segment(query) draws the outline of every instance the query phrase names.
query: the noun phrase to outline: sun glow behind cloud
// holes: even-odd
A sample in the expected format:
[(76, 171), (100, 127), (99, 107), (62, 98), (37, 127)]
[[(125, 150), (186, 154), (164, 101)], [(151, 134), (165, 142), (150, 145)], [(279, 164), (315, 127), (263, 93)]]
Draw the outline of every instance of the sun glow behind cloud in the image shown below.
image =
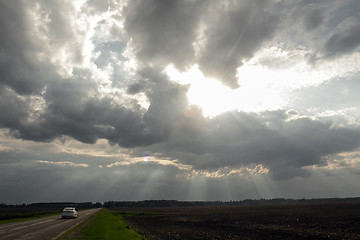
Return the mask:
[(225, 86), (215, 79), (205, 78), (205, 77), (195, 64), (188, 72), (180, 72), (172, 66), (170, 65), (165, 70), (169, 77), (173, 80), (185, 85), (189, 84), (189, 90), (187, 94), (190, 103), (201, 107), (205, 116), (210, 117), (215, 116), (227, 111), (236, 110), (251, 112), (259, 112), (268, 109), (277, 109), (281, 107), (283, 103), (283, 99), (276, 90), (269, 85), (260, 84), (262, 79), (268, 72), (262, 72), (255, 77), (258, 79), (253, 79), (251, 72), (247, 72), (246, 78), (252, 81), (248, 81), (238, 89), (233, 90)]
[(236, 110), (248, 112), (259, 112), (269, 110), (275, 110), (284, 108), (291, 99), (291, 92), (297, 89), (318, 86), (332, 79), (340, 76), (345, 77), (357, 70), (356, 65), (351, 65), (344, 69), (343, 66), (347, 61), (356, 59), (359, 57), (355, 54), (349, 58), (343, 59), (335, 64), (324, 64), (320, 66), (314, 66), (308, 63), (306, 58), (307, 52), (303, 50), (299, 50), (287, 51), (280, 48), (265, 48), (258, 53), (257, 56), (245, 62), (242, 66), (238, 68), (237, 75), (240, 87), (236, 89), (230, 89), (217, 80), (210, 78), (206, 78), (197, 65), (193, 65), (188, 71), (181, 72), (171, 65), (168, 65), (165, 70), (170, 79), (184, 85), (189, 85), (189, 89), (187, 95), (190, 103), (201, 107), (205, 116), (212, 117), (227, 111)]

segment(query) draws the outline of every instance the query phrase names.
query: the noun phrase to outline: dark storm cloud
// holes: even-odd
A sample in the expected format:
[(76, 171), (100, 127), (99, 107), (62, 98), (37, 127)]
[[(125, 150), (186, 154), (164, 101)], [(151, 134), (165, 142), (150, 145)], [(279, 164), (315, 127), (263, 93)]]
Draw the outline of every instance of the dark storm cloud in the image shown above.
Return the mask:
[[(345, 29), (338, 33), (333, 34), (327, 41), (325, 45), (325, 50), (328, 56), (341, 55), (348, 53), (352, 53), (353, 51), (357, 50), (360, 45), (360, 24), (356, 24), (355, 26), (352, 26), (347, 29)], [(359, 17), (358, 22), (360, 19)]]
[(163, 75), (152, 69), (144, 69), (141, 73), (144, 78), (151, 79), (152, 83), (146, 93), (150, 103), (148, 110), (144, 115), (144, 121), (149, 134), (160, 142), (167, 140), (172, 131), (176, 129), (175, 128), (180, 120), (184, 118), (184, 110), (188, 104), (188, 101), (186, 95), (187, 88), (178, 84), (171, 82)]
[(115, 102), (109, 98), (94, 98), (97, 88), (95, 82), (91, 81), (86, 72), (80, 72), (72, 78), (66, 79), (58, 79), (47, 86), (46, 90), (43, 96), (46, 104), (37, 114), (36, 121), (30, 118), (34, 111), (26, 101), (9, 90), (4, 89), (0, 99), (4, 100), (0, 106), (0, 110), (8, 113), (0, 117), (2, 127), (9, 128), (13, 136), (36, 141), (48, 141), (66, 135), (87, 143), (94, 143), (100, 138), (104, 138), (115, 144), (127, 147), (142, 146), (165, 141), (179, 120), (183, 118), (185, 109), (188, 104), (186, 96), (187, 88), (169, 81), (165, 75), (151, 69), (144, 69), (139, 73), (144, 79), (148, 79), (148, 83), (137, 87), (144, 90), (150, 100), (150, 105), (145, 115), (137, 102), (127, 102), (127, 107)]
[[(125, 10), (126, 16), (125, 27), (134, 44), (136, 54), (141, 64), (152, 64), (157, 63), (165, 65), (172, 64), (182, 70), (198, 62), (201, 69), (206, 76), (216, 78), (231, 87), (238, 87), (236, 77), (236, 69), (242, 65), (243, 60), (252, 57), (265, 41), (270, 39), (275, 34), (278, 21), (278, 17), (267, 10), (267, 1), (242, 1), (234, 3), (228, 3), (196, 1), (145, 1), (147, 2), (131, 1)], [(197, 51), (194, 47), (194, 43), (200, 44)], [(198, 56), (194, 55), (198, 50)]]
[(20, 125), (22, 120), (27, 118), (28, 114), (28, 109), (29, 107), (28, 102), (21, 98), (15, 93), (10, 89), (6, 88), (1, 88), (0, 86), (0, 113), (1, 111), (0, 120), (0, 126), (3, 128), (11, 128), (16, 129)]
[(232, 3), (225, 7), (220, 4), (211, 10), (205, 21), (207, 25), (204, 33), (206, 40), (200, 56), (199, 63), (200, 68), (206, 76), (217, 78), (225, 84), (233, 88), (238, 87), (236, 75), (236, 69), (243, 64), (243, 61), (251, 57), (261, 47), (263, 43), (272, 38), (276, 33), (278, 21), (278, 17), (267, 9), (269, 2), (260, 0), (254, 1), (240, 1)]
[(136, 145), (150, 144), (148, 138), (145, 134), (144, 125), (142, 122), (141, 112), (135, 102), (132, 110), (113, 103), (111, 99), (106, 98), (100, 99), (95, 98), (93, 99), (82, 85), (83, 81), (77, 82), (73, 78), (71, 80), (57, 83), (49, 86), (45, 98), (48, 104), (46, 111), (41, 117), (38, 128), (31, 128), (21, 132), (22, 136), (27, 139), (33, 139), (40, 134), (43, 139), (50, 139), (64, 135), (70, 136), (80, 141), (88, 143), (93, 143), (100, 138), (105, 138), (120, 145), (129, 147)]
[(323, 13), (322, 11), (318, 9), (313, 9), (315, 10), (311, 10), (305, 18), (304, 21), (305, 28), (308, 30), (313, 30), (317, 28), (323, 23), (324, 19)]
[[(32, 25), (25, 7), (34, 7), (15, 1), (1, 3), (1, 31), (0, 43), (1, 49), (1, 102), (0, 106), (1, 112), (0, 121), (1, 127), (10, 129), (13, 136), (36, 141), (48, 141), (66, 135), (87, 143), (93, 143), (100, 138), (105, 138), (122, 146), (138, 146), (147, 145), (157, 141), (162, 141), (170, 127), (161, 127), (170, 119), (163, 117), (158, 122), (159, 114), (156, 109), (161, 109), (161, 102), (164, 98), (159, 97), (151, 105), (149, 112), (143, 121), (142, 111), (136, 101), (126, 104), (132, 107), (125, 107), (109, 98), (96, 98), (98, 89), (89, 70), (73, 69), (73, 77), (63, 78), (58, 75), (56, 66), (38, 59), (37, 53), (48, 50), (35, 41), (41, 42), (31, 30)], [(66, 15), (72, 12), (71, 5), (62, 4), (56, 0), (51, 2), (41, 2), (39, 8), (43, 11), (44, 33), (51, 42), (52, 51), (56, 54), (57, 49), (64, 47), (68, 49), (69, 59), (75, 63), (81, 63), (83, 57), (81, 51), (82, 42), (78, 42), (76, 29), (73, 21)], [(22, 96), (15, 94), (37, 94), (32, 96), (41, 99), (45, 102), (41, 109), (34, 109), (31, 105), (30, 96)], [(176, 101), (171, 101), (176, 110)], [(153, 90), (161, 89), (154, 85)], [(170, 93), (164, 97), (173, 97)], [(133, 84), (132, 93), (136, 90)], [(119, 50), (117, 41), (115, 47)], [(106, 45), (114, 48), (110, 43)], [(157, 96), (153, 92), (153, 98)]]
[(167, 149), (164, 153), (174, 156), (182, 162), (193, 165), (195, 169), (214, 170), (225, 167), (235, 168), (255, 164), (261, 164), (270, 169), (271, 174), (278, 179), (285, 179), (297, 176), (308, 176), (308, 172), (302, 167), (323, 164), (323, 157), (329, 155), (341, 152), (354, 150), (360, 146), (360, 134), (359, 129), (351, 129), (336, 127), (329, 123), (303, 118), (287, 121), (287, 114), (281, 110), (277, 112), (265, 112), (261, 114), (251, 114), (239, 112), (226, 113), (207, 121), (206, 130), (188, 138), (175, 135), (160, 148)]
[[(108, 97), (98, 98), (98, 88), (91, 73), (86, 69), (74, 69), (71, 77), (63, 78), (58, 75), (54, 66), (38, 61), (36, 54), (44, 49), (32, 42), (37, 38), (31, 38), (25, 5), (18, 2), (13, 1), (6, 3), (1, 3), (4, 14), (1, 14), (2, 23), (1, 48), (1, 97), (0, 109), (3, 114), (0, 115), (0, 127), (9, 129), (11, 134), (16, 137), (37, 141), (48, 141), (66, 135), (87, 143), (94, 143), (100, 138), (106, 138), (111, 142), (127, 147), (148, 145), (165, 139), (171, 130), (171, 123), (178, 108), (178, 92), (176, 84), (172, 84), (163, 76), (146, 76), (143, 78), (156, 78), (149, 81), (154, 84), (147, 90), (151, 102), (148, 113), (143, 116), (143, 111), (136, 101), (132, 103), (127, 102), (127, 107), (115, 102)], [(54, 51), (63, 42), (71, 45), (74, 41), (75, 36), (73, 30), (66, 22), (66, 18), (63, 11), (67, 6), (59, 6), (58, 2), (46, 3), (40, 6), (43, 10), (52, 9), (49, 16), (48, 37), (53, 40)], [(32, 107), (30, 96), (21, 96), (16, 93), (23, 94), (37, 93), (32, 96), (43, 100), (43, 105), (37, 110)], [(181, 102), (186, 98), (184, 89), (181, 94)], [(75, 52), (79, 49), (75, 44), (74, 48)], [(75, 58), (76, 62), (82, 62)], [(142, 89), (138, 87), (138, 91)]]
[(306, 49), (309, 63), (313, 64), (320, 60), (328, 61), (346, 55), (352, 54), (358, 50), (359, 44), (359, 32), (360, 6), (356, 0), (339, 1), (335, 0), (327, 1), (282, 1), (275, 5), (274, 10), (278, 15), (279, 19), (279, 28), (274, 38), (278, 43), (281, 42), (280, 46), (285, 49), (293, 49), (298, 47)]
[(1, 34), (0, 39), (0, 84), (8, 86), (21, 94), (29, 94), (41, 91), (45, 83), (52, 74), (51, 69), (55, 69), (50, 64), (39, 62), (35, 55), (39, 49), (39, 46), (36, 41), (32, 36), (29, 27), (26, 10), (26, 5), (18, 2), (20, 1), (2, 1), (0, 4), (0, 30)]
[(150, 64), (159, 63), (165, 65), (170, 63), (175, 64), (178, 68), (183, 69), (193, 63), (195, 53), (193, 46), (197, 33), (197, 29), (201, 15), (207, 3), (206, 1), (182, 1), (152, 0), (150, 1), (129, 1), (128, 6), (124, 9), (126, 15), (125, 28), (132, 40), (134, 45), (136, 54), (139, 59), (141, 64)]
[(144, 88), (142, 83), (137, 82), (137, 83), (130, 84), (127, 88), (127, 93), (130, 94), (136, 94), (143, 91), (143, 87)]

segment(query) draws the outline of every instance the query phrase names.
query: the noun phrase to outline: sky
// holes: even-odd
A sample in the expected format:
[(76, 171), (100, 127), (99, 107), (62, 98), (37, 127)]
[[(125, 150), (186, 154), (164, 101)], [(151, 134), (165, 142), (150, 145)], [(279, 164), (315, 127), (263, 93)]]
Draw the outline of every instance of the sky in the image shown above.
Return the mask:
[(0, 0), (0, 202), (10, 204), (68, 201), (92, 202), (160, 199), (225, 201), (245, 199), (355, 197), (360, 196), (360, 6), (359, 0), (177, 0), (127, 0), (30, 0)]

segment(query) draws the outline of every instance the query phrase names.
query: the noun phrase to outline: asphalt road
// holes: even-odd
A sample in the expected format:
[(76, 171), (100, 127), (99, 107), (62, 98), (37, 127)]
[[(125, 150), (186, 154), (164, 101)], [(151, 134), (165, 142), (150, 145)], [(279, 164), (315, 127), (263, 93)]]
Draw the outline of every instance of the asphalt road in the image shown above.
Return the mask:
[(92, 209), (90, 210), (80, 211), (77, 219), (62, 219), (60, 215), (29, 220), (27, 221), (5, 224), (0, 225), (0, 240), (54, 240), (65, 232), (87, 219), (101, 209)]

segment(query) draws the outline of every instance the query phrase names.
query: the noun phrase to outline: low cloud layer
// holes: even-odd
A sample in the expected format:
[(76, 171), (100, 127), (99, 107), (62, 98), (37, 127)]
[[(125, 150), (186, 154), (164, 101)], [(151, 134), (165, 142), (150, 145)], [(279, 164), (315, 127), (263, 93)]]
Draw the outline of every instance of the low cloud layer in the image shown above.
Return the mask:
[[(213, 199), (221, 192), (213, 187), (221, 181), (231, 181), (227, 197), (258, 196), (251, 189), (250, 173), (263, 175), (269, 180), (284, 185), (278, 196), (290, 193), (290, 185), (331, 175), (330, 171), (345, 171), (333, 160), (345, 153), (352, 157), (342, 157), (339, 161), (355, 168), (349, 175), (349, 179), (359, 179), (357, 153), (360, 148), (360, 134), (357, 91), (359, 87), (360, 69), (355, 62), (360, 56), (359, 4), (355, 1), (232, 1), (135, 1), (76, 1), (65, 3), (61, 1), (39, 1), (26, 2), (14, 0), (0, 3), (0, 21), (0, 124), (1, 132), (0, 159), (2, 182), (0, 190), (9, 191), (9, 203), (19, 197), (10, 188), (25, 189), (24, 181), (37, 183), (39, 179), (61, 179), (69, 170), (85, 178), (62, 180), (59, 189), (78, 181), (82, 187), (93, 185), (103, 196), (111, 197), (111, 187), (116, 188), (121, 181), (131, 185), (135, 192), (118, 187), (134, 199), (158, 196), (162, 198), (181, 198), (170, 185), (195, 193), (200, 186), (196, 181), (209, 183), (209, 191), (201, 197)], [(212, 80), (223, 84), (225, 89), (240, 96), (232, 99), (231, 105), (240, 107), (210, 117), (204, 115), (201, 105), (193, 104), (188, 95), (193, 86), (199, 83), (199, 75), (188, 74), (194, 67), (198, 70), (204, 85), (198, 96), (205, 94)], [(164, 71), (170, 66), (187, 75), (185, 83)], [(242, 186), (249, 195), (232, 193), (235, 184), (247, 178)], [(218, 95), (213, 88), (213, 105), (224, 104), (224, 95)], [(105, 148), (112, 148), (111, 157), (99, 154)], [(100, 178), (107, 175), (104, 181), (86, 177), (91, 172)], [(43, 144), (53, 146), (54, 156), (43, 148)], [(147, 164), (138, 160), (148, 155), (152, 159)], [(200, 197), (186, 192), (185, 200)], [(38, 174), (43, 168), (52, 169), (49, 174)], [(11, 145), (25, 144), (24, 151)], [(153, 186), (147, 190), (141, 188), (142, 183)]]

